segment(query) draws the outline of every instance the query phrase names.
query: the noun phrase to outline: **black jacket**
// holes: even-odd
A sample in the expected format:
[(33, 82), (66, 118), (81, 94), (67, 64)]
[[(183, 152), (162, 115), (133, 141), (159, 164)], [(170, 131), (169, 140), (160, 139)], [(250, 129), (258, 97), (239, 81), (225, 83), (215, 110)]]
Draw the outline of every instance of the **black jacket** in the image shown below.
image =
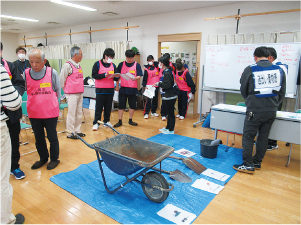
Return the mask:
[[(283, 79), (282, 81), (281, 88), (277, 96), (260, 98), (256, 97), (254, 93), (254, 83), (251, 66), (247, 66), (249, 67), (246, 67), (241, 77), (240, 81), (241, 85), (240, 89), (242, 97), (245, 99), (245, 103), (247, 108), (247, 111), (258, 112), (273, 111), (277, 111), (279, 106), (283, 100), (285, 96), (286, 90), (286, 76), (284, 72), (283, 75)], [(272, 62), (271, 64), (268, 60), (261, 60), (257, 62), (257, 65), (261, 67), (268, 67), (272, 66)]]
[(171, 71), (172, 70), (166, 69), (162, 72), (164, 73), (163, 80), (159, 82), (159, 84), (158, 86), (163, 89), (163, 92), (166, 92), (162, 95), (162, 99), (164, 100), (168, 100), (172, 99), (177, 98), (177, 96), (174, 92), (173, 88), (174, 82), (174, 77)]

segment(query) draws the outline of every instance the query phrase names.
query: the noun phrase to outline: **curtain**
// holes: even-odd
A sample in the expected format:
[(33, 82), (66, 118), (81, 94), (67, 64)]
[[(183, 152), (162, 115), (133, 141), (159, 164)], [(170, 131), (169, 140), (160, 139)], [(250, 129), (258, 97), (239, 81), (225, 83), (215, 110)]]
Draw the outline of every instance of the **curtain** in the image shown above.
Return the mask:
[[(271, 43), (294, 42), (301, 42), (301, 31), (295, 31), (293, 32), (289, 32), (290, 34), (289, 38), (285, 37), (281, 38), (281, 32), (269, 32), (265, 33), (245, 34), (221, 35), (207, 35), (207, 45), (214, 45), (237, 44), (246, 44), (267, 43)], [(213, 101), (213, 104), (225, 103), (226, 97), (226, 93), (214, 92), (209, 92), (207, 99), (209, 103)], [(294, 112), (295, 108), (295, 100), (293, 99), (285, 98), (284, 107), (284, 111), (290, 111)], [(301, 97), (299, 92), (299, 97), (298, 108), (301, 108)], [(210, 105), (207, 106), (210, 108)], [(283, 39), (283, 41), (280, 40)]]
[[(45, 52), (45, 57), (48, 59), (69, 59), (70, 57), (70, 51), (72, 47), (76, 46), (80, 47), (83, 53), (84, 58), (87, 59), (101, 59), (103, 55), (103, 53), (107, 46), (107, 43), (103, 42), (99, 42), (95, 43), (74, 44), (64, 45), (58, 45), (44, 46), (38, 47), (36, 48), (40, 49)], [(128, 49), (129, 49), (129, 42), (127, 41), (116, 41), (114, 42), (107, 42), (110, 46), (115, 52), (115, 58), (117, 59), (121, 59), (125, 58), (124, 52)], [(26, 49), (28, 53), (31, 49), (34, 49), (34, 47), (27, 47)]]

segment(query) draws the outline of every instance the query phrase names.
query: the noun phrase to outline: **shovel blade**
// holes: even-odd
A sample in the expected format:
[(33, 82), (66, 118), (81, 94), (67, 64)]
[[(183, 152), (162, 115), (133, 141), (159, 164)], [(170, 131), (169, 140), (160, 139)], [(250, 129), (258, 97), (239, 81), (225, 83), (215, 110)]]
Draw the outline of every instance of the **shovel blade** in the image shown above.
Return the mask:
[(192, 182), (192, 179), (188, 176), (179, 170), (177, 169), (174, 171), (170, 172), (169, 177), (180, 182), (184, 183), (188, 183)]
[(207, 169), (207, 168), (194, 159), (189, 157), (190, 158), (187, 158), (183, 159), (183, 163), (197, 174), (199, 175), (200, 174)]

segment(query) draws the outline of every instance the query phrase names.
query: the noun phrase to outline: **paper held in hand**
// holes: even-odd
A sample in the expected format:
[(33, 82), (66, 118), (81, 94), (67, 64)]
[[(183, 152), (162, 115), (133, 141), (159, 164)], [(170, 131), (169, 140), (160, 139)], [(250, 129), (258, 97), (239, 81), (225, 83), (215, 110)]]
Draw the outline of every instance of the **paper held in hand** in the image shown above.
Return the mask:
[(111, 75), (106, 78), (110, 79), (115, 77), (119, 77), (120, 75), (120, 73), (113, 73), (115, 74), (109, 74)]
[(151, 99), (155, 96), (155, 93), (156, 87), (154, 87), (151, 85), (146, 85), (146, 88), (143, 94), (145, 96)]
[(124, 78), (126, 80), (130, 80), (131, 78), (135, 78), (135, 76), (134, 75), (130, 73), (125, 73), (127, 74), (120, 74), (120, 76)]

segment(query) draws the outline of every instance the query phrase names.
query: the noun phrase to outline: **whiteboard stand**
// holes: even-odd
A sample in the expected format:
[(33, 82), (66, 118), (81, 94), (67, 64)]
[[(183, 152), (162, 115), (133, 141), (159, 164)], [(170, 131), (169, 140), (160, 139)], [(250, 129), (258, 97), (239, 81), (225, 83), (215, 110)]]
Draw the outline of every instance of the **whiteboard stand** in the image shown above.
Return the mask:
[(204, 66), (203, 66), (202, 83), (201, 87), (201, 91), (200, 94), (201, 92), (200, 100), (201, 98), (200, 107), (200, 117), (199, 121), (193, 124), (193, 127), (196, 127), (197, 124), (204, 122), (205, 119), (202, 119), (202, 107), (203, 95), (203, 91), (211, 91), (216, 92), (231, 93), (240, 94), (240, 91), (231, 90), (227, 89), (221, 89), (215, 88), (203, 87), (204, 83)]

